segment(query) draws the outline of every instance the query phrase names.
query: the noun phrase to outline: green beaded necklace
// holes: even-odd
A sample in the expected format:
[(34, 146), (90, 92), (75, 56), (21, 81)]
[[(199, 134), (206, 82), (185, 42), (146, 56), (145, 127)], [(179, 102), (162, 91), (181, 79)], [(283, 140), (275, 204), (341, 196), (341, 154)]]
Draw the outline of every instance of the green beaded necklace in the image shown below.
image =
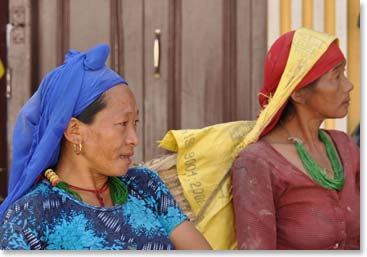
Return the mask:
[[(113, 204), (115, 205), (119, 205), (123, 204), (127, 202), (128, 195), (128, 191), (126, 186), (121, 180), (116, 177), (109, 177), (108, 179), (108, 183)], [(64, 182), (59, 182), (56, 186), (64, 190), (75, 197), (82, 201), (81, 195), (71, 188), (70, 189), (71, 186)]]
[(326, 175), (325, 169), (320, 167), (310, 155), (305, 148), (302, 141), (298, 138), (293, 137), (289, 137), (293, 142), (301, 159), (306, 170), (313, 180), (325, 188), (333, 190), (339, 190), (343, 188), (344, 182), (344, 172), (343, 168), (336, 151), (325, 132), (319, 128), (319, 136), (321, 140), (325, 146), (329, 160), (330, 160), (334, 174), (334, 178), (331, 178)]
[(109, 184), (112, 201), (115, 205), (118, 204), (123, 204), (127, 202), (128, 196), (128, 190), (126, 186), (119, 178), (115, 177), (109, 177)]

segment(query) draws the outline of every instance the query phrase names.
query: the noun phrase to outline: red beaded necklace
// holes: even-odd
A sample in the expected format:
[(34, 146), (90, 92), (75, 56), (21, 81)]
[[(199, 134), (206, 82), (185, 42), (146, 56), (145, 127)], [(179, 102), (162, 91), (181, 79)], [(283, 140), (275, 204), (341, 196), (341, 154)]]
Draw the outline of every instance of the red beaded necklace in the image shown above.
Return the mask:
[(75, 191), (70, 188), (84, 191), (91, 192), (95, 194), (102, 207), (104, 207), (104, 203), (103, 199), (101, 195), (108, 187), (110, 188), (111, 198), (114, 205), (127, 203), (128, 197), (128, 190), (126, 185), (118, 178), (113, 176), (109, 177), (105, 184), (98, 190), (85, 189), (78, 187), (70, 185), (61, 180), (57, 174), (51, 169), (47, 169), (44, 173), (44, 176), (49, 180), (52, 185), (62, 189), (81, 201), (83, 201), (80, 195)]
[(103, 206), (104, 208), (104, 201), (102, 196), (100, 195), (108, 189), (108, 181), (107, 179), (103, 186), (99, 189), (86, 189), (75, 186), (68, 184), (69, 188), (76, 190), (85, 191), (90, 192), (95, 194), (102, 208)]

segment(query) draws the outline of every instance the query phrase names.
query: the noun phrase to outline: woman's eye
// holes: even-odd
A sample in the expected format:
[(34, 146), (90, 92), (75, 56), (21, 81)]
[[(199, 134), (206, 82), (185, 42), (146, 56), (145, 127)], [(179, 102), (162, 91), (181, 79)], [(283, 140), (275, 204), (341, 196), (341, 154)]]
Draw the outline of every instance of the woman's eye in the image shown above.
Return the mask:
[(342, 71), (338, 73), (336, 77), (338, 80), (342, 77), (344, 76), (344, 71)]
[(343, 68), (340, 72), (338, 76), (338, 78), (342, 77), (346, 77), (347, 75), (347, 73), (346, 68)]
[(134, 124), (135, 128), (136, 127), (138, 126), (139, 120), (136, 120)]
[(129, 121), (124, 121), (126, 122), (121, 122), (118, 124), (125, 127), (126, 125), (127, 127), (128, 122)]

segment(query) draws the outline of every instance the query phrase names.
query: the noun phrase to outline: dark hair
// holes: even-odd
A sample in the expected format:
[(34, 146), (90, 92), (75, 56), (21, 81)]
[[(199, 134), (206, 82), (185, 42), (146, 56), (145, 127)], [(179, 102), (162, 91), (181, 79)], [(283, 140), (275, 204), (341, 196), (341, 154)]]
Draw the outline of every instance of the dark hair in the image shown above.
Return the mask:
[[(289, 119), (291, 119), (294, 115), (295, 111), (294, 106), (290, 98), (289, 99), (287, 103), (287, 104), (283, 110), (281, 115), (279, 119), (279, 122), (284, 122)], [(299, 90), (312, 90), (316, 84), (318, 80), (317, 78), (316, 80), (315, 80), (306, 86)]]
[(93, 102), (80, 113), (76, 118), (82, 122), (86, 124), (90, 124), (94, 121), (95, 115), (106, 107), (107, 103), (106, 103), (104, 98), (104, 94), (103, 94), (100, 96)]
[(292, 102), (290, 101), (292, 100), (288, 100), (288, 101), (284, 109), (283, 110), (278, 123), (280, 122), (284, 122), (292, 117), (293, 117), (294, 113), (294, 107)]

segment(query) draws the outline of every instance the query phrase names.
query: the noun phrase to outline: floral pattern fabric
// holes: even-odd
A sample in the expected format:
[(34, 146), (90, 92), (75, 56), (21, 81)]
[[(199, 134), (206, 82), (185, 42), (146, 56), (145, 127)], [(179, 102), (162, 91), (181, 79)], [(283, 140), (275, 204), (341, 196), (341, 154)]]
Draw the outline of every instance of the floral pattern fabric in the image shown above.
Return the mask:
[(179, 208), (175, 200), (156, 172), (142, 167), (129, 169), (127, 174), (120, 179), (128, 186), (129, 193), (128, 202), (122, 205), (110, 207), (95, 207), (78, 200), (61, 189), (54, 187), (46, 180), (42, 180), (26, 195), (17, 201), (8, 209), (0, 227), (0, 249), (36, 249), (79, 250), (86, 249), (95, 250), (102, 249), (106, 250), (121, 249), (164, 250), (176, 249), (168, 237), (175, 227), (188, 218)]

